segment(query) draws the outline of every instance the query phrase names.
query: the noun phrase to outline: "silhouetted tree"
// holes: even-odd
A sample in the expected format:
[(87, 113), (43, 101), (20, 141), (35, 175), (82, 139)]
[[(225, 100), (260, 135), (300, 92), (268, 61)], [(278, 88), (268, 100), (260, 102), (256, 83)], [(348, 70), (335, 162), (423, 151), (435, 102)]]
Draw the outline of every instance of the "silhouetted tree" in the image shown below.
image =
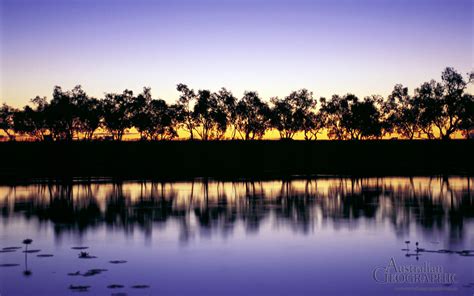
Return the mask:
[(223, 137), (227, 128), (227, 115), (223, 104), (218, 104), (217, 96), (208, 90), (199, 90), (196, 103), (194, 106), (193, 117), (195, 123), (194, 125), (194, 129), (202, 140), (219, 139)]
[(107, 130), (111, 133), (114, 140), (122, 140), (123, 136), (127, 129), (132, 128), (132, 118), (133, 91), (125, 89), (122, 94), (106, 94), (103, 104), (104, 108), (103, 117), (104, 115), (104, 125)]
[(466, 82), (462, 76), (452, 68), (448, 67), (442, 72), (442, 82), (440, 83), (433, 80), (432, 81), (423, 83), (420, 87), (415, 90), (415, 96), (421, 110), (420, 116), (423, 132), (430, 138), (434, 138), (434, 133), (433, 128), (436, 128), (441, 139), (449, 139), (454, 132), (461, 130), (461, 120), (463, 109), (464, 91), (468, 82)]
[(196, 100), (196, 95), (194, 90), (188, 88), (188, 86), (184, 84), (178, 84), (177, 89), (181, 94), (178, 100), (176, 109), (177, 115), (180, 120), (182, 127), (189, 132), (190, 136), (190, 140), (194, 140), (194, 133), (195, 125), (193, 113), (193, 109), (191, 105), (193, 100)]
[(459, 127), (463, 134), (467, 139), (470, 137), (470, 133), (474, 130), (474, 96), (470, 94), (464, 94), (462, 98), (462, 101), (459, 115), (460, 119)]
[(23, 110), (15, 112), (13, 120), (14, 122), (14, 129), (16, 133), (28, 135), (38, 140), (44, 140), (49, 133), (47, 122), (47, 116), (46, 111), (49, 105), (45, 97), (40, 97), (38, 96), (31, 100), (34, 106), (34, 109), (28, 105), (23, 108)]
[(417, 103), (413, 97), (408, 94), (408, 90), (409, 89), (400, 84), (396, 84), (389, 98), (383, 105), (382, 110), (385, 115), (385, 127), (389, 133), (395, 132), (409, 139), (413, 139), (415, 135), (420, 133), (420, 111)]
[(174, 109), (169, 107), (165, 101), (160, 99), (152, 99), (151, 90), (150, 88), (145, 87), (142, 93), (133, 98), (130, 106), (132, 115), (131, 121), (133, 126), (139, 131), (141, 140), (149, 139), (150, 140), (167, 140), (172, 139), (178, 136), (177, 132), (175, 128), (177, 124), (177, 119)]
[(338, 95), (333, 95), (330, 101), (325, 98), (320, 98), (320, 113), (324, 116), (325, 122), (325, 126), (327, 130), (327, 134), (330, 139), (334, 139), (341, 140), (348, 138), (345, 128), (343, 124), (343, 118), (349, 111), (348, 101), (342, 97)]
[(67, 91), (58, 86), (54, 88), (51, 102), (40, 96), (32, 100), (33, 106), (26, 106), (21, 110), (15, 110), (5, 104), (0, 109), (0, 127), (12, 141), (16, 134), (26, 134), (39, 140), (52, 139), (57, 140), (92, 139), (96, 130), (103, 127), (117, 140), (121, 140), (128, 129), (135, 127), (143, 140), (163, 140), (177, 138), (179, 128), (186, 130), (192, 141), (196, 132), (202, 140), (223, 139), (230, 128), (230, 138), (235, 139), (237, 135), (243, 140), (261, 139), (269, 128), (277, 129), (282, 139), (292, 139), (301, 132), (306, 140), (316, 139), (321, 130), (326, 129), (330, 139), (367, 139), (380, 138), (387, 134), (396, 134), (409, 139), (425, 135), (429, 138), (439, 137), (447, 140), (459, 131), (467, 137), (473, 131), (473, 95), (465, 93), (467, 84), (474, 81), (474, 72), (466, 79), (452, 68), (447, 67), (442, 73), (442, 82), (424, 82), (411, 97), (406, 87), (397, 83), (387, 100), (375, 95), (361, 100), (351, 93), (344, 96), (334, 95), (329, 101), (321, 97), (319, 111), (316, 111), (316, 103), (311, 92), (305, 89), (292, 92), (284, 99), (272, 98), (272, 109), (254, 92), (246, 92), (239, 102), (225, 87), (216, 92), (206, 90), (194, 91), (184, 84), (177, 85), (180, 96), (176, 104), (170, 106), (163, 100), (152, 100), (151, 89), (145, 87), (138, 96), (134, 96), (132, 91), (126, 90), (120, 94), (106, 94), (104, 99), (90, 98), (79, 85)]
[(53, 98), (45, 110), (47, 124), (52, 136), (56, 140), (72, 140), (74, 136), (79, 130), (80, 123), (79, 114), (79, 104), (81, 104), (87, 100), (87, 95), (82, 89), (80, 85), (78, 85), (70, 91), (63, 91), (60, 86), (55, 86), (53, 93)]
[(347, 118), (344, 118), (344, 123), (352, 139), (360, 139), (381, 138), (383, 131), (383, 124), (381, 120), (381, 115), (377, 106), (381, 102), (381, 98), (378, 96), (367, 97), (362, 101), (360, 101), (354, 96), (350, 105), (350, 112)]
[(131, 124), (136, 128), (140, 135), (140, 139), (146, 139), (147, 137), (145, 133), (150, 127), (152, 121), (151, 116), (151, 109), (150, 111), (152, 97), (151, 92), (151, 88), (145, 87), (144, 86), (142, 94), (141, 92), (138, 96), (132, 98), (130, 105), (131, 119)]
[[(225, 88), (221, 88), (219, 91), (214, 93), (214, 95), (217, 101), (218, 108), (225, 113), (227, 126), (232, 126), (231, 139), (235, 138), (237, 131), (237, 129), (235, 125), (237, 113), (236, 112), (237, 102), (237, 98), (233, 96), (232, 92), (231, 92)], [(223, 120), (220, 121), (223, 122)]]
[(319, 133), (324, 129), (324, 125), (325, 121), (324, 114), (320, 112), (309, 112), (303, 119), (302, 127), (304, 135), (305, 140), (316, 140), (318, 136)]
[(433, 127), (434, 122), (438, 115), (442, 113), (442, 104), (440, 104), (440, 99), (442, 96), (443, 89), (441, 84), (433, 80), (423, 83), (420, 87), (415, 89), (415, 102), (420, 111), (419, 124), (422, 133), (426, 135), (429, 139), (433, 139), (435, 137)]
[(177, 124), (175, 114), (175, 110), (169, 107), (165, 101), (160, 99), (150, 101), (149, 110), (149, 124), (145, 130), (146, 137), (152, 140), (170, 140), (178, 136), (176, 128)]
[(305, 132), (305, 138), (308, 139), (308, 132), (312, 130), (316, 127), (314, 120), (316, 120), (313, 111), (316, 105), (316, 101), (312, 98), (312, 93), (305, 89), (300, 89), (302, 90), (292, 92), (290, 95), (281, 100), (277, 98), (272, 98), (271, 100), (274, 105), (271, 114), (271, 121), (272, 127), (278, 130), (281, 139), (292, 139), (296, 133), (301, 131)]
[(78, 120), (76, 128), (78, 132), (84, 135), (85, 139), (92, 140), (94, 133), (101, 125), (104, 110), (103, 106), (103, 102), (95, 98), (86, 97), (84, 100), (79, 102), (78, 107)]
[(261, 139), (267, 129), (270, 125), (270, 109), (268, 105), (259, 98), (257, 92), (250, 91), (246, 91), (242, 99), (237, 103), (236, 110), (236, 121), (235, 125), (240, 138), (246, 140)]
[(6, 104), (3, 104), (0, 108), (0, 130), (3, 130), (6, 135), (8, 136), (9, 140), (13, 140), (15, 139), (14, 128), (14, 122), (13, 118), (16, 111), (15, 109), (11, 107)]
[(292, 139), (296, 133), (300, 130), (302, 122), (296, 122), (300, 119), (295, 118), (294, 113), (293, 107), (290, 101), (286, 99), (281, 100), (276, 97), (270, 99), (274, 106), (273, 107), (270, 114), (271, 124), (272, 127), (278, 130), (281, 139)]
[(362, 102), (354, 94), (348, 94), (343, 97), (334, 95), (330, 101), (326, 101), (323, 97), (321, 100), (321, 111), (326, 121), (326, 126), (329, 138), (341, 140), (346, 139), (379, 138), (382, 134), (382, 130), (383, 126), (381, 120), (381, 115), (376, 105), (380, 98), (376, 97), (366, 97)]

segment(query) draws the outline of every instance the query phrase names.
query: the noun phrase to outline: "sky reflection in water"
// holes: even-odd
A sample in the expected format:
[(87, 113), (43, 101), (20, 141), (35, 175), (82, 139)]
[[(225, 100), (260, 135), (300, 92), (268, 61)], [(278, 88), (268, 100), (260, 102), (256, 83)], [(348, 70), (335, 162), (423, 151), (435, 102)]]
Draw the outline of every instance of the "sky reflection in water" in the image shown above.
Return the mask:
[[(90, 286), (82, 293), (96, 295), (108, 295), (121, 292), (130, 295), (313, 295), (317, 293), (327, 295), (358, 295), (379, 294), (408, 295), (412, 293), (396, 289), (409, 287), (443, 289), (446, 294), (473, 295), (474, 284), (474, 253), (456, 253), (420, 252), (417, 261), (414, 250), (416, 241), (425, 250), (474, 250), (474, 204), (471, 189), (473, 178), (457, 177), (418, 177), (414, 178), (372, 178), (356, 179), (340, 178), (250, 182), (223, 182), (200, 180), (170, 183), (135, 182), (83, 184), (41, 184), (0, 187), (0, 248), (22, 246), (21, 241), (28, 237), (34, 239), (28, 249), (42, 251), (28, 254), (26, 269), (23, 250), (0, 252), (0, 264), (20, 264), (0, 267), (0, 293), (7, 295), (67, 295), (79, 290), (70, 287)], [(457, 283), (451, 285), (433, 284), (380, 284), (373, 279), (373, 269), (386, 266), (392, 257), (400, 265), (430, 263), (456, 275)], [(97, 258), (83, 259), (77, 258), (81, 250)], [(403, 251), (407, 239), (411, 251)], [(70, 248), (88, 246), (85, 250)]]

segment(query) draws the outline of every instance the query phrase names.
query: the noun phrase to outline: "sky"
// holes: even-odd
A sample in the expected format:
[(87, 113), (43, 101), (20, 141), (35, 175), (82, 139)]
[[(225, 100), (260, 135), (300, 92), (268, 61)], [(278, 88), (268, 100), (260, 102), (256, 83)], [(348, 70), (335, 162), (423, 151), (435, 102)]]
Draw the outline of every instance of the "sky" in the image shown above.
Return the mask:
[(402, 83), (411, 89), (430, 79), (440, 79), (441, 71), (449, 65), (464, 74), (474, 69), (473, 0), (155, 0), (0, 0), (0, 101), (20, 108), (37, 95), (50, 97), (54, 86), (59, 85), (68, 90), (79, 83), (91, 96), (102, 97), (105, 92), (120, 92), (127, 88), (139, 93), (145, 85), (151, 87), (153, 96), (173, 103), (178, 97), (175, 84), (184, 83), (192, 88), (217, 90), (224, 86), (240, 98), (245, 90), (257, 90), (264, 99), (276, 96), (282, 97), (297, 89), (306, 88), (314, 92), (315, 97), (352, 93), (361, 97), (373, 94), (388, 95), (396, 83)]

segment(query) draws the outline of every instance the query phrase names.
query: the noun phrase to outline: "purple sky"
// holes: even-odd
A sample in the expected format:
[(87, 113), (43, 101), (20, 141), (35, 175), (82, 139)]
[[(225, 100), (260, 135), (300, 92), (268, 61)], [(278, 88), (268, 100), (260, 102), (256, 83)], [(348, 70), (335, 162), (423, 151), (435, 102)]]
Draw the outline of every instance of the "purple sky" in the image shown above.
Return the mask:
[(432, 78), (438, 79), (444, 66), (453, 66), (463, 74), (473, 69), (473, 0), (217, 0), (0, 0), (0, 32), (1, 68), (0, 101), (21, 107), (36, 95), (50, 97), (54, 84), (68, 89), (80, 83), (89, 94), (100, 97), (105, 92), (120, 92), (127, 87), (139, 93), (144, 85), (152, 87), (154, 96), (173, 102), (177, 97), (176, 84), (182, 82), (194, 88), (208, 88), (212, 90), (225, 86), (240, 97), (244, 90), (257, 90), (266, 100), (271, 96), (283, 96), (296, 89), (305, 87), (313, 91), (317, 97), (352, 92), (360, 96), (375, 94), (387, 95), (396, 83), (403, 83), (411, 89)]

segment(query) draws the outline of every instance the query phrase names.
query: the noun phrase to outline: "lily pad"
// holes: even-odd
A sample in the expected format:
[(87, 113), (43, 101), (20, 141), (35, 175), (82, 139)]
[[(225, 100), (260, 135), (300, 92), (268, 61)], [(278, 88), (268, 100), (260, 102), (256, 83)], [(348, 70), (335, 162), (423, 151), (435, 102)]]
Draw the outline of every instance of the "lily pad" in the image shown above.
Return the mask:
[(37, 249), (33, 249), (35, 250), (31, 250), (23, 251), (23, 253), (37, 253), (41, 251), (42, 250)]
[(86, 273), (82, 274), (82, 276), (87, 277), (94, 276), (102, 273), (103, 272), (107, 271), (107, 269), (90, 269), (92, 270), (88, 270)]
[(89, 248), (90, 247), (82, 246), (75, 246), (77, 247), (73, 247), (70, 249), (79, 250), (84, 250)]
[(445, 249), (442, 249), (437, 251), (439, 253), (448, 253), (446, 254), (454, 253), (454, 251)]
[(133, 285), (132, 288), (137, 289), (145, 289), (151, 287), (147, 285)]
[(55, 255), (51, 254), (38, 254), (37, 257), (45, 258), (48, 257), (52, 257)]
[(83, 285), (70, 285), (69, 288), (70, 290), (79, 291), (83, 292), (88, 290), (90, 287), (91, 286)]
[(88, 256), (82, 256), (78, 258), (80, 259), (93, 259), (98, 258), (96, 256), (86, 255)]
[(114, 284), (107, 286), (107, 288), (112, 289), (124, 288), (123, 287), (125, 286), (118, 284)]
[(17, 250), (23, 248), (21, 247), (6, 247), (2, 248), (2, 250)]
[(127, 261), (125, 260), (111, 260), (113, 261), (109, 261), (109, 263), (114, 264), (120, 264), (127, 263)]
[(19, 266), (19, 264), (7, 263), (5, 264), (0, 264), (0, 267), (10, 267)]

